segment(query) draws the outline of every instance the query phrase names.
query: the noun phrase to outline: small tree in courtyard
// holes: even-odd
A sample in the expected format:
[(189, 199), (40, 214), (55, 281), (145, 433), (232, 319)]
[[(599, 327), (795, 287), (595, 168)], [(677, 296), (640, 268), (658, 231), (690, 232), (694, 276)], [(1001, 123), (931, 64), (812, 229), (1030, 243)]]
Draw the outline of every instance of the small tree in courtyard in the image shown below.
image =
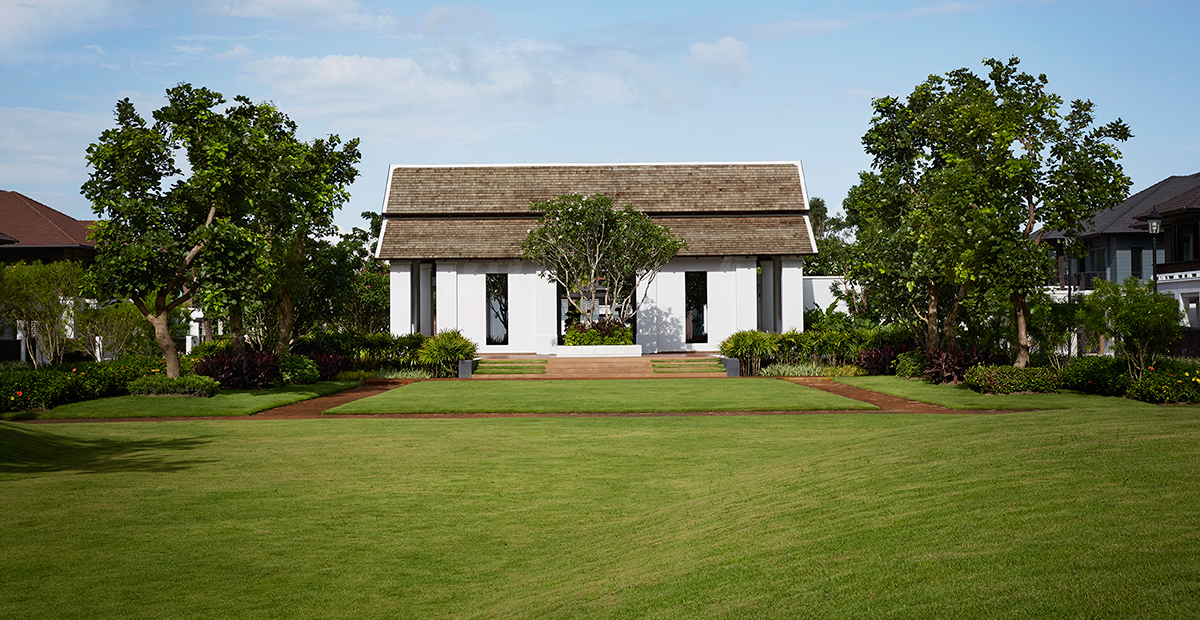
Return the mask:
[(579, 312), (582, 325), (590, 329), (597, 319), (596, 312), (604, 294), (612, 309), (614, 319), (625, 325), (632, 320), (645, 297), (637, 298), (637, 291), (651, 281), (662, 267), (676, 256), (687, 244), (667, 228), (656, 224), (646, 215), (629, 206), (619, 210), (614, 209), (610, 198), (600, 195), (585, 196), (569, 193), (545, 202), (533, 203), (532, 209), (543, 213), (538, 226), (530, 231), (522, 244), (523, 257), (542, 266), (541, 276), (564, 286), (571, 295), (570, 302)]

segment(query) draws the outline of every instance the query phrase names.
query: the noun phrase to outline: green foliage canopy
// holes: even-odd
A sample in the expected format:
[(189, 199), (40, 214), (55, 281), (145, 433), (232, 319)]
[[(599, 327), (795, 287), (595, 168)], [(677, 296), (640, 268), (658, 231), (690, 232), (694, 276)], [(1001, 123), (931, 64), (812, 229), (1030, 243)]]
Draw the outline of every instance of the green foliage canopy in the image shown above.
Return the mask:
[(638, 289), (652, 281), (659, 270), (687, 246), (686, 242), (630, 205), (620, 210), (614, 209), (611, 198), (600, 195), (587, 196), (569, 194), (533, 204), (531, 209), (542, 213), (539, 225), (529, 232), (522, 244), (523, 258), (538, 263), (543, 269), (541, 276), (564, 286), (570, 294), (570, 303), (579, 311), (581, 323), (588, 328), (598, 319), (595, 312), (605, 295), (616, 320), (624, 324), (632, 320), (645, 297), (638, 299)]

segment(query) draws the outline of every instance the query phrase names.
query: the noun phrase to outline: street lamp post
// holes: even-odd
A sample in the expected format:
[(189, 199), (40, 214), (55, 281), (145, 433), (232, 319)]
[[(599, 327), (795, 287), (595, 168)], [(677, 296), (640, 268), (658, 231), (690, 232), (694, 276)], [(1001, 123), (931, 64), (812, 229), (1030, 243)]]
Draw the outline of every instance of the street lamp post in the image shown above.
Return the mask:
[(1149, 230), (1152, 237), (1152, 274), (1155, 291), (1157, 291), (1157, 237), (1161, 230), (1162, 217), (1155, 207), (1146, 218)]

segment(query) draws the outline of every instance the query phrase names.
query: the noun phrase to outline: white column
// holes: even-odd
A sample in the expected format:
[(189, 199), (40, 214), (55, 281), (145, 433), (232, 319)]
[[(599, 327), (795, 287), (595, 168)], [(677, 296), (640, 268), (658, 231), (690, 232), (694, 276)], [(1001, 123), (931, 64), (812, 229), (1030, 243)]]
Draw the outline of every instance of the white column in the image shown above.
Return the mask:
[(393, 335), (405, 335), (413, 332), (412, 301), (412, 273), (413, 263), (409, 261), (390, 261), (390, 329)]
[(439, 262), (436, 264), (437, 302), (438, 331), (443, 331), (458, 328), (458, 264), (451, 262)]
[(803, 314), (804, 310), (804, 295), (803, 260), (798, 257), (786, 257), (781, 259), (781, 331), (787, 331), (793, 329), (800, 331), (804, 330)]
[(756, 261), (752, 259), (738, 259), (734, 261), (736, 294), (736, 327), (735, 331), (754, 330), (758, 328), (758, 313)]
[(433, 336), (433, 306), (432, 283), (432, 264), (422, 262), (419, 266), (419, 332), (428, 336)]

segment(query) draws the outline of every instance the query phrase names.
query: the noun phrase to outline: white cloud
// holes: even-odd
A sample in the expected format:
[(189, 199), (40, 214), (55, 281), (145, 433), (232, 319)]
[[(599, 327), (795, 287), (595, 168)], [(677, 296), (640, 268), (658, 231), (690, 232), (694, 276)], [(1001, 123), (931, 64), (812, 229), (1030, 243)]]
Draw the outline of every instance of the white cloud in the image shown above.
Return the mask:
[[(63, 192), (62, 188), (77, 189), (87, 179), (86, 152), (87, 146), (98, 139), (101, 132), (112, 124), (111, 114), (77, 114), (30, 108), (0, 108), (0, 179), (4, 180), (4, 189), (18, 191), (32, 196), (39, 192)], [(76, 195), (62, 205), (76, 217), (87, 217), (88, 213), (81, 198)], [(60, 209), (60, 202), (46, 204)]]
[(385, 29), (394, 27), (397, 21), (389, 14), (367, 12), (356, 0), (217, 0), (211, 4), (211, 9), (221, 14), (235, 17), (286, 20), (323, 20), (327, 23), (364, 29)]
[(112, 3), (107, 0), (0, 0), (0, 49), (18, 50), (43, 39), (62, 36), (85, 28), (113, 12)]
[(692, 44), (689, 48), (692, 61), (698, 66), (708, 71), (724, 77), (738, 77), (750, 74), (753, 70), (753, 66), (750, 60), (750, 50), (747, 44), (733, 37), (725, 36), (711, 43), (701, 41)]
[(244, 66), (250, 78), (268, 84), (294, 116), (338, 118), (353, 124), (369, 123), (377, 131), (394, 131), (413, 136), (474, 140), (493, 134), (522, 130), (548, 112), (595, 109), (644, 102), (659, 103), (664, 94), (646, 85), (664, 82), (652, 68), (626, 52), (578, 53), (554, 42), (520, 40), (497, 45), (427, 51), (423, 57), (379, 57), (334, 55), (303, 58), (279, 56), (252, 61)]
[(494, 32), (498, 27), (498, 21), (487, 9), (480, 5), (475, 5), (467, 7), (457, 7), (447, 4), (439, 4), (426, 14), (422, 24), (422, 29), (426, 35), (435, 36), (451, 36), (473, 34), (483, 32)]
[(241, 45), (237, 45), (229, 48), (224, 52), (217, 54), (215, 58), (221, 61), (230, 61), (245, 58), (253, 54), (253, 50), (247, 46)]

